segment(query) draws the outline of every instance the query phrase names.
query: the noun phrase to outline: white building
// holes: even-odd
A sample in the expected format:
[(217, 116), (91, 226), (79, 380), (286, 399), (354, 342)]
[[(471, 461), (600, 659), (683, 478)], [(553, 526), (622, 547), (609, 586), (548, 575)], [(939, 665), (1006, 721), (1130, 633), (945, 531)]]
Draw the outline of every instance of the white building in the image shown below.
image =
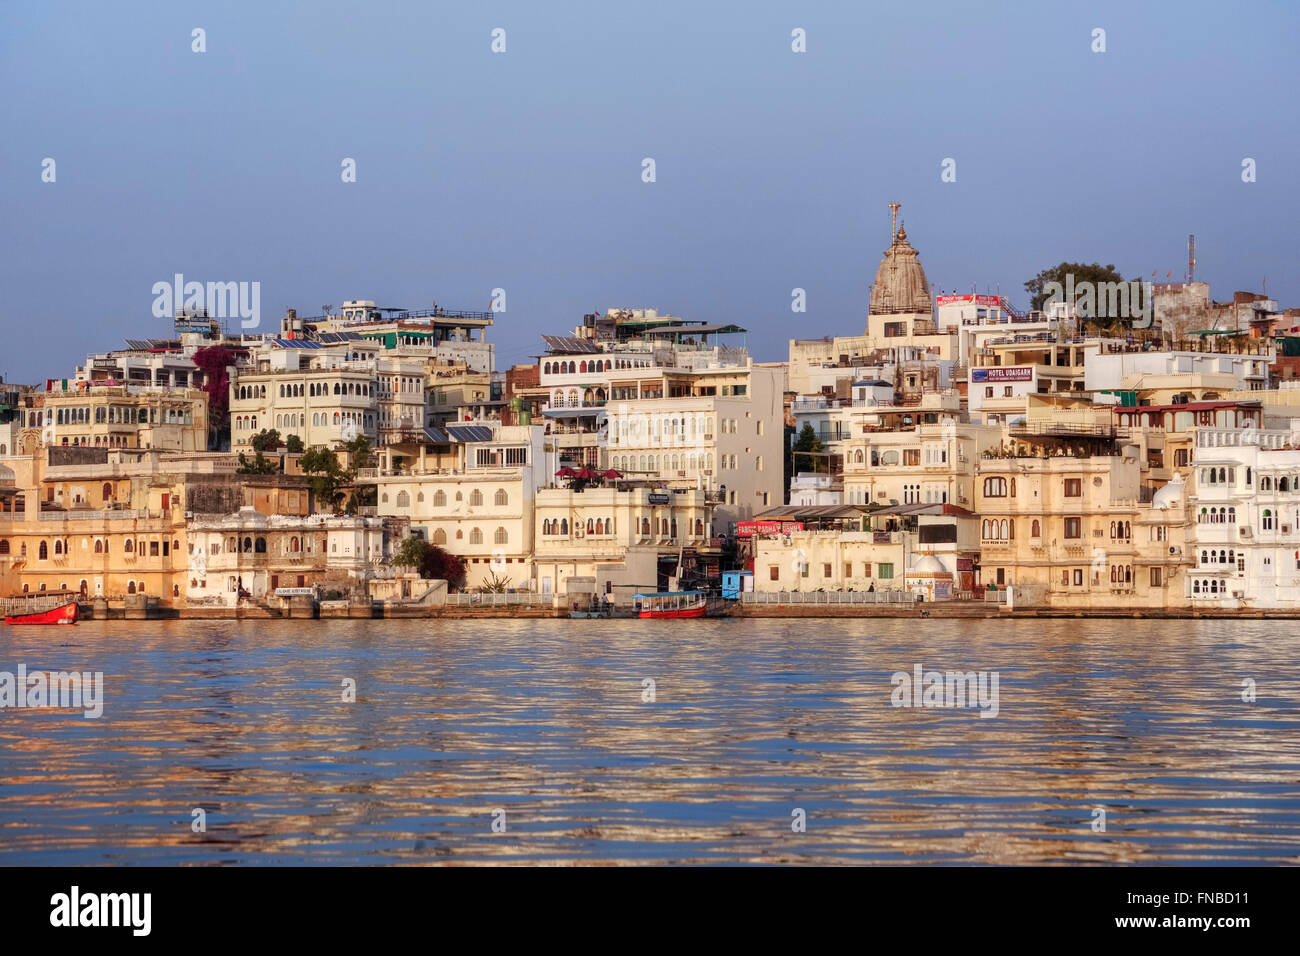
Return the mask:
[(1187, 574), (1186, 596), (1193, 607), (1242, 608), (1300, 608), (1300, 433), (1289, 430), (1199, 428), (1196, 435), (1189, 510), (1195, 519), (1190, 545), (1197, 563)]

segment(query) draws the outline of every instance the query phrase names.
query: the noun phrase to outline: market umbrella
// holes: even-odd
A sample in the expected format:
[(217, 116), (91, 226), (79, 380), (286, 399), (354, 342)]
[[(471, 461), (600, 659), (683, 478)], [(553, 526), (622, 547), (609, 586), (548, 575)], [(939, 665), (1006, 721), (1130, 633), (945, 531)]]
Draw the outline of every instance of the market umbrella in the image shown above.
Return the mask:
[(558, 477), (563, 477), (567, 478), (574, 477), (577, 473), (570, 466), (564, 466), (554, 474)]
[(618, 479), (624, 476), (616, 470), (612, 468), (603, 473), (602, 477), (606, 479)]
[(588, 466), (584, 465), (582, 469), (573, 474), (574, 479), (575, 478), (586, 480), (593, 480), (599, 478), (600, 474), (592, 469)]

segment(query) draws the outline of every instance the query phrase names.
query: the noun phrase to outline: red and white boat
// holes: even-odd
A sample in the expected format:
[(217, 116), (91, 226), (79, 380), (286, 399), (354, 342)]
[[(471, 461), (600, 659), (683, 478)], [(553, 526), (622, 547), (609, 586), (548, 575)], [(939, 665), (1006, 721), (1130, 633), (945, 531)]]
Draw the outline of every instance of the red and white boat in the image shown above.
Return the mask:
[(682, 591), (634, 595), (640, 618), (701, 618), (706, 616), (707, 603), (705, 593), (701, 591)]
[(77, 623), (78, 607), (77, 602), (73, 601), (62, 605), (42, 611), (6, 615), (4, 619), (6, 625), (64, 625)]

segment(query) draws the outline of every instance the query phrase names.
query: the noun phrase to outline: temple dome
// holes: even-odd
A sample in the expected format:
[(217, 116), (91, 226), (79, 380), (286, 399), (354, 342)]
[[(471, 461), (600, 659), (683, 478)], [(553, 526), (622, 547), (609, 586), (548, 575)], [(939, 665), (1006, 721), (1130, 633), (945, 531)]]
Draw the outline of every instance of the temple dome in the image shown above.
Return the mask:
[(1169, 482), (1157, 491), (1152, 498), (1152, 509), (1167, 510), (1182, 503), (1184, 488), (1184, 479), (1176, 472)]
[(913, 567), (910, 573), (920, 575), (934, 575), (939, 574), (944, 575), (948, 574), (947, 570), (939, 559), (931, 554), (922, 554), (916, 559)]
[(905, 314), (933, 315), (933, 301), (929, 285), (917, 251), (909, 242), (901, 223), (890, 248), (884, 252), (871, 291), (868, 315)]

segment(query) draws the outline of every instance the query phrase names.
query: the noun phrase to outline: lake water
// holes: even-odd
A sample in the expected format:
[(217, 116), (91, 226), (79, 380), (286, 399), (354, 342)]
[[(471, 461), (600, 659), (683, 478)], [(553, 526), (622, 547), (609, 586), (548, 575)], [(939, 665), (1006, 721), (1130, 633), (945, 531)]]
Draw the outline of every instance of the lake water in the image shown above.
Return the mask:
[[(519, 862), (899, 863), (1300, 863), (1300, 630), (1291, 622), (1096, 621), (722, 620), (678, 622), (526, 620), (185, 622), (83, 622), (73, 629), (0, 628), (0, 669), (103, 671), (106, 701), (99, 720), (69, 709), (0, 709), (0, 864), (281, 864)], [(893, 707), (891, 674), (923, 669), (998, 673), (998, 716), (983, 719), (978, 708)], [(1241, 700), (1245, 679), (1255, 680), (1255, 702)], [(344, 680), (356, 681), (356, 702), (344, 702)], [(204, 810), (206, 831), (194, 832), (195, 808)]]

